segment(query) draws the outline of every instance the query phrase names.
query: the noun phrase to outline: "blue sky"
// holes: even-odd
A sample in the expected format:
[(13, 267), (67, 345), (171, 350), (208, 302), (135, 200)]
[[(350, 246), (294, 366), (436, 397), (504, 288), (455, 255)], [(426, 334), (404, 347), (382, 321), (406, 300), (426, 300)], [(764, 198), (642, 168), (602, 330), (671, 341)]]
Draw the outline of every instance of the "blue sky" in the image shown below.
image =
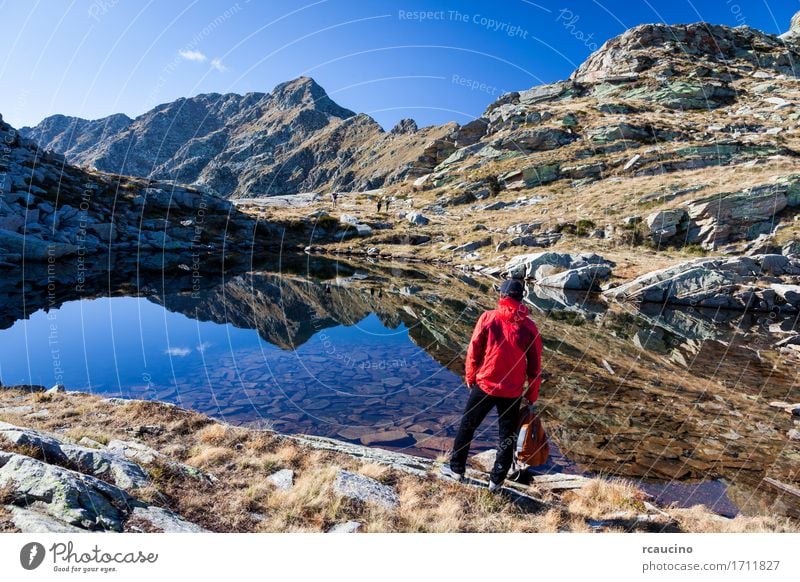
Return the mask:
[(492, 1), (218, 0), (72, 0), (0, 0), (3, 30), (0, 40), (0, 113), (14, 126), (32, 125), (55, 112), (95, 119), (120, 111), (134, 117), (163, 102), (207, 92), (269, 92), (277, 83), (303, 75), (313, 76), (340, 105), (371, 115), (387, 128), (403, 117), (413, 117), (420, 125), (473, 119), (501, 94), (564, 78), (602, 42), (637, 24), (648, 22), (682, 23), (704, 21), (735, 26), (744, 24), (776, 34), (786, 30), (791, 16), (800, 9), (800, 0), (496, 0)]

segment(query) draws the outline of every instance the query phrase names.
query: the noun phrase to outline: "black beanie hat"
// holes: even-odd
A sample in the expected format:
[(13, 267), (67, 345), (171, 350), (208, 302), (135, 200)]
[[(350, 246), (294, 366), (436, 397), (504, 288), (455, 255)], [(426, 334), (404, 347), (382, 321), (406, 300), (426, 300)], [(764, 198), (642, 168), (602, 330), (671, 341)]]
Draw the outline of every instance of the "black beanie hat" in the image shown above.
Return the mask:
[(514, 279), (510, 279), (503, 282), (500, 288), (501, 295), (508, 296), (518, 301), (522, 300), (524, 291), (524, 287), (521, 281)]

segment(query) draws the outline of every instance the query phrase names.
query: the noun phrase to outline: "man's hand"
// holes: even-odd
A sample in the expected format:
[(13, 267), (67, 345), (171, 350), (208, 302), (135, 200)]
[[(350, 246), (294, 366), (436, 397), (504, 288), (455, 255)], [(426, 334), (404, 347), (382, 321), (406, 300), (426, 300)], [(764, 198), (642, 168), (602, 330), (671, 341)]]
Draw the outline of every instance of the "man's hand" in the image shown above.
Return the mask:
[(470, 383), (467, 378), (464, 378), (464, 383), (467, 389), (471, 391), (474, 388), (478, 387), (477, 383), (475, 382)]
[(525, 398), (524, 403), (529, 413), (536, 413), (538, 412), (538, 408), (536, 403), (535, 402), (531, 402)]

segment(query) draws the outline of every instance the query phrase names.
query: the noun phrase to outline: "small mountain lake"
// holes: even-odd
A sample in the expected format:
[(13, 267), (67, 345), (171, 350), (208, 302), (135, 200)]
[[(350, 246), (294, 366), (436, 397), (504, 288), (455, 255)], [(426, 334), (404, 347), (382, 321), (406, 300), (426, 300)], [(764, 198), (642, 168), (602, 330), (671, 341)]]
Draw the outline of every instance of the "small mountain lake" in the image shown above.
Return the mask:
[[(291, 269), (260, 266), (198, 279), (187, 273), (153, 274), (97, 270), (83, 286), (30, 284), (48, 279), (33, 272), (26, 283), (4, 277), (5, 305), (0, 323), (0, 379), (6, 384), (65, 384), (68, 389), (121, 397), (167, 401), (237, 424), (319, 435), (430, 456), (449, 450), (467, 394), (462, 382), (464, 353), (475, 321), (496, 299), (495, 281), (405, 265), (354, 264), (302, 257)], [(609, 306), (594, 298), (532, 288), (527, 299), (545, 340), (545, 377), (541, 399), (543, 419), (555, 446), (549, 469), (621, 476), (638, 481), (659, 500), (683, 504), (704, 503), (729, 516), (739, 510), (764, 511), (774, 500), (762, 485), (763, 476), (786, 477), (800, 468), (800, 450), (785, 435), (792, 426), (791, 417), (768, 406), (770, 400), (798, 401), (797, 367), (771, 347), (776, 340), (765, 331), (773, 320), (765, 315)], [(495, 423), (487, 421), (476, 436), (474, 451), (494, 447)]]
[[(389, 328), (372, 312), (350, 325), (320, 326), (307, 340), (290, 347), (279, 347), (262, 338), (255, 329), (243, 329), (227, 323), (199, 320), (168, 309), (143, 297), (109, 297), (71, 301), (46, 313), (40, 310), (1, 333), (0, 373), (5, 384), (40, 384), (48, 386), (58, 381), (76, 390), (112, 396), (167, 401), (211, 415), (231, 423), (270, 425), (281, 431), (313, 433), (358, 441), (362, 437), (370, 442), (435, 449), (448, 447), (437, 433), (451, 431), (431, 421), (455, 415), (463, 386), (459, 378), (412, 341), (402, 321)], [(409, 435), (397, 438), (398, 427), (408, 428)]]

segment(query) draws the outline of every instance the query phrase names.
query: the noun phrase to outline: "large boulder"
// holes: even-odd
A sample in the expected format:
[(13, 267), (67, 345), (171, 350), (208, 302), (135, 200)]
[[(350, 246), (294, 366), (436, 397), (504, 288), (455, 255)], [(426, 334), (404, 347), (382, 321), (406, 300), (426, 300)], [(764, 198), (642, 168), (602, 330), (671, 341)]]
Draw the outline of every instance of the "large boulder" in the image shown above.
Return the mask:
[(557, 180), (560, 176), (559, 164), (543, 164), (534, 166), (530, 166), (522, 169), (509, 172), (499, 177), (499, 181), (507, 190), (511, 190), (534, 187)]
[[(564, 270), (575, 269), (589, 265), (604, 265), (608, 267), (614, 267), (613, 263), (594, 253), (573, 254), (552, 252), (541, 252), (514, 256), (506, 263), (504, 270), (510, 278), (516, 278), (535, 279), (540, 266), (549, 265)], [(554, 274), (551, 270), (546, 276)]]
[(715, 261), (701, 259), (684, 263), (671, 267), (647, 273), (627, 283), (606, 291), (605, 295), (618, 299), (649, 302), (663, 302), (692, 304), (717, 294), (723, 289), (732, 290), (738, 280), (738, 276), (734, 273), (725, 272), (718, 269)]
[(0, 486), (7, 490), (6, 497), (11, 504), (35, 508), (67, 524), (91, 530), (121, 531), (126, 512), (130, 506), (131, 498), (121, 489), (98, 479), (43, 462), (26, 456), (0, 451)]
[(767, 254), (759, 256), (761, 269), (763, 273), (776, 276), (782, 275), (786, 273), (787, 269), (791, 269), (791, 264), (788, 257), (778, 254)]
[(78, 527), (66, 523), (47, 514), (24, 507), (10, 505), (6, 505), (5, 508), (10, 514), (10, 521), (20, 531), (26, 533), (80, 533), (86, 531)]
[[(132, 526), (129, 524), (126, 529), (134, 532), (138, 528), (145, 532), (174, 533), (206, 533), (210, 531), (192, 522), (186, 520), (174, 512), (159, 507), (151, 506), (138, 505), (133, 508), (130, 518), (136, 525)], [(142, 527), (146, 525), (146, 529)]]
[(756, 255), (752, 257), (736, 257), (728, 259), (714, 258), (697, 259), (648, 273), (603, 293), (608, 297), (624, 300), (735, 309), (752, 308), (758, 310), (770, 310), (781, 304), (776, 300), (776, 296), (791, 304), (795, 296), (791, 294), (791, 285), (778, 285), (772, 288), (764, 284), (774, 282), (774, 274), (800, 273), (800, 267), (781, 255)]
[(427, 225), (430, 221), (427, 217), (417, 212), (411, 212), (406, 215), (406, 219), (412, 224), (416, 225), (421, 226)]
[(399, 498), (396, 492), (392, 487), (382, 484), (371, 478), (344, 470), (340, 470), (337, 474), (333, 486), (334, 492), (339, 495), (362, 502), (371, 503), (390, 509), (396, 508), (399, 504)]
[(18, 446), (27, 446), (36, 449), (47, 462), (72, 467), (85, 474), (112, 481), (119, 487), (126, 489), (145, 487), (151, 483), (147, 474), (139, 465), (109, 451), (86, 447), (67, 442), (53, 434), (0, 422), (0, 443), (4, 439)]
[(687, 242), (692, 243), (699, 242), (702, 246), (712, 249), (721, 243), (731, 240), (749, 240), (772, 231), (776, 221), (776, 215), (789, 205), (789, 193), (797, 182), (796, 177), (790, 181), (759, 186), (738, 192), (717, 194), (691, 202), (687, 208), (688, 216), (693, 223), (689, 229)]
[(485, 238), (477, 240), (462, 244), (454, 248), (453, 251), (455, 253), (468, 253), (489, 245), (492, 243), (491, 237), (485, 237)]
[(600, 282), (607, 279), (611, 274), (611, 268), (605, 264), (594, 264), (572, 269), (548, 276), (537, 281), (539, 285), (547, 287), (552, 287), (565, 290), (599, 290)]
[(571, 256), (568, 254), (552, 252), (541, 252), (537, 253), (513, 256), (505, 265), (505, 270), (510, 278), (525, 279), (529, 279), (533, 278), (538, 268), (543, 265), (551, 265), (564, 268), (568, 268), (571, 262)]
[(769, 287), (780, 297), (789, 304), (799, 309), (800, 309), (800, 285), (777, 284), (773, 284)]
[(687, 212), (683, 209), (674, 209), (655, 212), (646, 217), (646, 223), (650, 231), (650, 235), (654, 242), (663, 242), (675, 236), (679, 231), (684, 229), (688, 218)]
[(490, 145), (501, 150), (510, 150), (522, 153), (527, 153), (552, 150), (568, 144), (578, 139), (575, 133), (561, 129), (549, 127), (551, 128), (542, 128), (528, 129), (512, 133), (508, 136), (496, 139)]

